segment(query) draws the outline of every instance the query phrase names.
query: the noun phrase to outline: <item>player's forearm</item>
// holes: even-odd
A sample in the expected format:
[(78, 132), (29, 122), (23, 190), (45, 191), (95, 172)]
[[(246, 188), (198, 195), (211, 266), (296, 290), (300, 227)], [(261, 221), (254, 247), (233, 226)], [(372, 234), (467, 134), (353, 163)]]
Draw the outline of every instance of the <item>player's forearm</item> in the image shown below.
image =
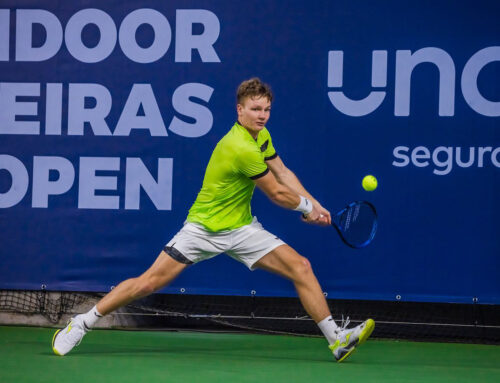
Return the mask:
[(269, 196), (272, 201), (281, 207), (293, 210), (298, 206), (301, 201), (300, 196), (294, 191), (285, 185), (281, 185), (273, 194)]
[(318, 201), (306, 190), (297, 177), (291, 170), (287, 169), (279, 176), (278, 181), (279, 183), (289, 188), (296, 193), (307, 198), (313, 202), (318, 203)]
[(293, 190), (289, 187), (279, 182), (275, 173), (267, 173), (267, 174), (254, 180), (256, 184), (273, 202), (282, 207), (288, 209), (300, 211), (305, 214), (310, 214), (314, 208), (313, 202), (309, 199)]

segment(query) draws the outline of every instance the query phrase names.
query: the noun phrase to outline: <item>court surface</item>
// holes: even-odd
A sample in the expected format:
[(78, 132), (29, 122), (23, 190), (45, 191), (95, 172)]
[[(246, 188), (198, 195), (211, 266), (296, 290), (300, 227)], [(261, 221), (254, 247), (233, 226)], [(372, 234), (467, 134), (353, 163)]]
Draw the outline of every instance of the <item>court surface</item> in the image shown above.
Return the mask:
[(492, 345), (429, 343), (383, 340), (369, 340), (344, 363), (338, 364), (334, 362), (324, 339), (291, 336), (189, 332), (94, 330), (87, 335), (81, 345), (67, 356), (59, 357), (52, 354), (51, 341), (55, 329), (0, 326), (0, 383), (45, 382), (94, 382), (182, 382), (186, 383), (197, 382), (209, 383), (214, 382), (300, 382), (304, 383), (333, 382), (500, 382), (500, 347)]

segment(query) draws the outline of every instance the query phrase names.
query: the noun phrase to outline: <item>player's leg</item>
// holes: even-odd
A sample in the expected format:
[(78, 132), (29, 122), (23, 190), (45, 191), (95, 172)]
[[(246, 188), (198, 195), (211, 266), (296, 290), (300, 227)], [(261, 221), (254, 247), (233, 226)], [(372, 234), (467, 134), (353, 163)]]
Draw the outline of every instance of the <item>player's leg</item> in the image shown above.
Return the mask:
[(299, 255), (294, 249), (287, 245), (283, 245), (278, 247), (257, 261), (254, 267), (266, 270), (280, 275), (290, 280), (294, 283), (296, 289), (300, 300), (306, 311), (316, 323), (320, 322), (331, 314), (319, 283), (313, 271), (309, 261), (304, 257)]
[(363, 343), (370, 335), (374, 328), (374, 321), (370, 319), (351, 329), (344, 328), (348, 323), (341, 327), (337, 326), (332, 317), (322, 290), (316, 277), (308, 260), (297, 253), (294, 249), (287, 245), (283, 245), (276, 248), (257, 261), (254, 266), (280, 275), (290, 280), (294, 283), (296, 289), (300, 300), (305, 309), (311, 317), (317, 324), (327, 339), (330, 348), (337, 361), (341, 362), (347, 358), (355, 349), (355, 347)]
[(77, 315), (63, 330), (59, 330), (53, 337), (53, 351), (59, 355), (64, 355), (79, 343), (87, 331), (104, 315), (108, 314), (134, 300), (148, 295), (168, 284), (189, 265), (213, 257), (221, 252), (217, 244), (212, 243), (212, 236), (201, 227), (187, 222), (180, 231), (169, 241), (152, 266), (139, 277), (126, 280), (120, 284), (108, 294), (91, 310), (85, 314)]
[(188, 264), (175, 259), (163, 250), (151, 267), (138, 277), (129, 279), (122, 282), (98, 302), (96, 306), (86, 313), (78, 315), (63, 329), (56, 332), (53, 337), (52, 346), (54, 353), (61, 356), (66, 354), (79, 344), (84, 335), (90, 330), (103, 315), (106, 315), (119, 308), (124, 306), (134, 300), (148, 295), (168, 284), (186, 268)]
[(247, 265), (251, 270), (259, 268), (279, 274), (293, 281), (301, 301), (308, 314), (314, 319), (330, 343), (336, 340), (336, 332), (337, 326), (331, 316), (320, 286), (307, 259), (301, 256), (293, 249), (273, 234), (265, 230), (255, 217), (252, 223), (234, 231), (231, 250), (225, 252), (230, 256)]
[(188, 265), (184, 263), (181, 263), (162, 251), (151, 267), (138, 277), (129, 279), (122, 282), (109, 293), (100, 300), (96, 306), (98, 311), (102, 315), (106, 315), (121, 307), (135, 300), (149, 295), (165, 286), (175, 279)]

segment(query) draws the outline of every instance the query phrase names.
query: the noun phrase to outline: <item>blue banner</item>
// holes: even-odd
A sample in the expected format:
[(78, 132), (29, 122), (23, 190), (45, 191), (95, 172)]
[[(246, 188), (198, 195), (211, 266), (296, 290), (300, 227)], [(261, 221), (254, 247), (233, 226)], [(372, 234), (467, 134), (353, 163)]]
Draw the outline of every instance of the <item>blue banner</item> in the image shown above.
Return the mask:
[[(322, 204), (334, 212), (353, 200), (369, 200), (379, 209), (379, 230), (372, 245), (355, 251), (343, 245), (332, 228), (312, 227), (302, 223), (296, 213), (275, 206), (259, 191), (254, 192), (253, 213), (265, 227), (309, 259), (328, 298), (500, 304), (500, 176), (500, 3), (495, 1), (460, 2), (448, 0), (429, 2), (387, 1), (382, 4), (363, 1), (168, 1), (82, 1), (64, 2), (3, 0), (0, 13), (0, 289), (36, 289), (86, 291), (108, 291), (123, 279), (138, 275), (150, 265), (171, 237), (180, 229), (202, 183), (205, 168), (215, 145), (236, 121), (235, 92), (240, 82), (256, 75), (272, 86), (275, 95), (269, 127), (278, 155)], [(275, 296), (295, 296), (292, 283), (261, 271), (252, 272), (225, 255), (190, 267), (163, 292), (176, 293)], [(370, 193), (362, 189), (360, 180), (369, 173), (378, 177), (379, 187)]]

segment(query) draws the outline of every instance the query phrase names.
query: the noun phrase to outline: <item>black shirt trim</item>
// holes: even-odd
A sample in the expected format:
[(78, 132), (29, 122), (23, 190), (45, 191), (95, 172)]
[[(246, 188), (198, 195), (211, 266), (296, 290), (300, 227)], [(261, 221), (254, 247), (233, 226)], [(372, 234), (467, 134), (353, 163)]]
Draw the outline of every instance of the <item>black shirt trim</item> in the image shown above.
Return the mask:
[(253, 180), (255, 180), (264, 176), (269, 172), (269, 168), (268, 167), (265, 171), (257, 175), (250, 177), (249, 178)]
[(266, 161), (271, 160), (277, 157), (278, 155), (276, 151), (274, 154), (268, 157), (265, 157), (264, 160)]

